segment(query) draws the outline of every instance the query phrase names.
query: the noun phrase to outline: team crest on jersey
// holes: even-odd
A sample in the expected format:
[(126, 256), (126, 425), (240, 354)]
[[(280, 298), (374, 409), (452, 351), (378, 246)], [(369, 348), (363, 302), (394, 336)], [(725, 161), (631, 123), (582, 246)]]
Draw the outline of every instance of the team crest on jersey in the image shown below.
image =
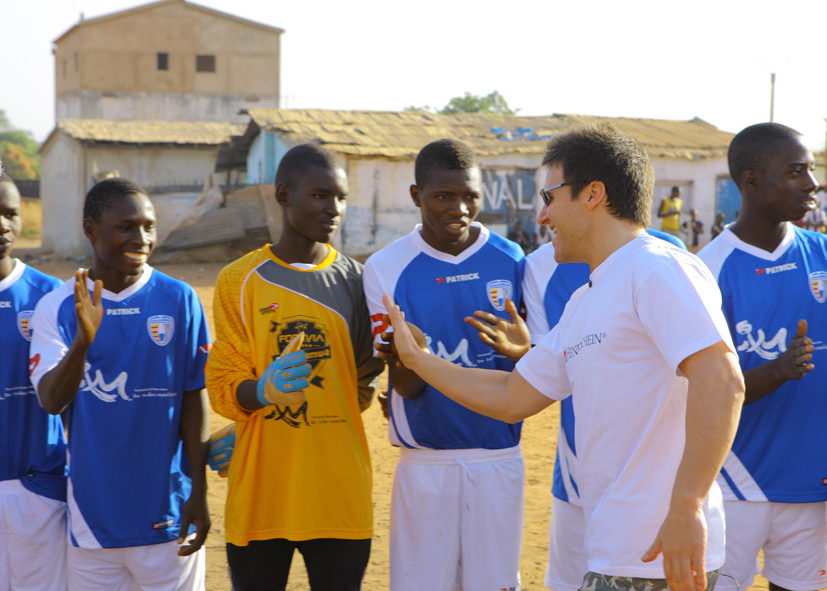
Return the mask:
[(165, 315), (157, 315), (149, 318), (147, 322), (147, 327), (149, 335), (153, 342), (160, 346), (166, 346), (172, 339), (175, 329), (175, 323), (172, 317)]
[(505, 311), (505, 301), (512, 298), (513, 287), (511, 282), (507, 280), (495, 280), (487, 283), (486, 288), (486, 293), (491, 304), (499, 311)]
[(811, 293), (819, 303), (824, 303), (827, 298), (827, 272), (823, 271), (817, 271), (809, 274), (808, 277), (808, 281)]
[(20, 333), (26, 340), (30, 341), (32, 340), (31, 321), (34, 311), (32, 310), (25, 310), (17, 313), (17, 326)]

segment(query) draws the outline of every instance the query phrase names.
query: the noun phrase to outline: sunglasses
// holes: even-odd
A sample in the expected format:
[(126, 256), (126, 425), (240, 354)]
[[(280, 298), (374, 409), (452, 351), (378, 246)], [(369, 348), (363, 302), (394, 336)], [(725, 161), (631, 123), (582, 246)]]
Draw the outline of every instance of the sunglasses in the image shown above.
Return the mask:
[(555, 190), (574, 183), (576, 181), (567, 181), (551, 187), (540, 190), (540, 194), (546, 207), (549, 206), (553, 199), (551, 192)]

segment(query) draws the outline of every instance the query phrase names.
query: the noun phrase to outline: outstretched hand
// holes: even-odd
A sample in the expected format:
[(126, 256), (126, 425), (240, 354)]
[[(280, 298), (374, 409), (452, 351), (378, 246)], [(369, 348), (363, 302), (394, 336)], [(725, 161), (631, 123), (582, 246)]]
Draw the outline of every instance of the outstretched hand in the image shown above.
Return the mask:
[(808, 325), (806, 320), (801, 319), (798, 323), (796, 331), (791, 340), (786, 351), (777, 359), (779, 363), (778, 368), (785, 380), (798, 380), (814, 368), (814, 364), (808, 363), (812, 358), (812, 353), (814, 347), (810, 338), (806, 336)]
[(405, 315), (389, 295), (385, 294), (382, 299), (387, 312), (386, 320), (394, 329), (393, 333), (383, 333), (383, 339), (391, 342), (387, 345), (378, 342), (375, 346), (379, 352), (379, 356), (389, 362), (396, 361), (397, 367), (406, 367), (411, 368), (418, 356), (429, 352), (427, 348), (425, 336), (419, 328), (405, 321)]
[(88, 270), (77, 270), (75, 278), (74, 295), (77, 324), (77, 332), (75, 337), (85, 346), (89, 346), (93, 343), (104, 314), (104, 309), (102, 305), (102, 297), (103, 285), (101, 280), (95, 280), (93, 292), (90, 298), (87, 282), (88, 278)]
[(505, 305), (506, 311), (510, 317), (510, 321), (489, 313), (481, 311), (474, 311), (474, 317), (465, 317), (465, 321), (479, 331), (479, 335), (482, 342), (515, 363), (521, 359), (531, 348), (531, 337), (525, 321), (521, 318), (513, 301), (507, 298)]

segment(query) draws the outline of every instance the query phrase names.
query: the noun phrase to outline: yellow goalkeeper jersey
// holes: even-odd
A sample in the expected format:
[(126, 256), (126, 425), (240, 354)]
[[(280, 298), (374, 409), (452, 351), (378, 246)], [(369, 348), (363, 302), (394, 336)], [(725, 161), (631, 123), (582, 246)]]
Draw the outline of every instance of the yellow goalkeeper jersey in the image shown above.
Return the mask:
[[(373, 356), (371, 324), (362, 285), (362, 265), (331, 248), (323, 263), (309, 270), (300, 270), (277, 259), (267, 245), (228, 265), (219, 275), (214, 300), (216, 339), (207, 361), (206, 380), (213, 409), (236, 422), (236, 443), (229, 470), (229, 486), (225, 518), (226, 542), (245, 547), (250, 541), (283, 538), (296, 541), (320, 538), (365, 539), (373, 537), (371, 461), (360, 412), (369, 406), (383, 363)], [(270, 406), (250, 413), (237, 404), (236, 389), (243, 380), (256, 380), (298, 332), (305, 332), (304, 349), (312, 369), (305, 401), (301, 406)]]

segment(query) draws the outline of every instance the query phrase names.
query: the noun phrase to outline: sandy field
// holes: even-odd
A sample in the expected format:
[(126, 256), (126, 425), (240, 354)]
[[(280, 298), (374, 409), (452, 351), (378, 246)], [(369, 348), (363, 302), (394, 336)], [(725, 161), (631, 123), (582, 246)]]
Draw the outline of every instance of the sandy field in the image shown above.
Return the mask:
[[(556, 406), (528, 420), (524, 424), (522, 442), (526, 466), (526, 501), (521, 570), (523, 590), (542, 590), (547, 551), (553, 465), (558, 428), (559, 412)], [(374, 486), (373, 490), (375, 529), (370, 563), (366, 573), (363, 588), (367, 591), (384, 591), (388, 589), (388, 525), (391, 485), (398, 452), (388, 443), (386, 435), (387, 421), (383, 418), (379, 405), (375, 403), (363, 415), (374, 471)], [(226, 482), (210, 472), (209, 477), (209, 498), (212, 527), (207, 543), (207, 590), (212, 591), (230, 591), (226, 567), (223, 517), (226, 494)], [(214, 333), (212, 310), (215, 280), (224, 263), (156, 265), (158, 270), (192, 285), (199, 294)], [(19, 251), (20, 258), (40, 270), (63, 279), (68, 279), (79, 266), (89, 266), (89, 261), (67, 260), (51, 255), (24, 254), (28, 251)], [(301, 555), (296, 553), (287, 590), (296, 591), (309, 589)], [(228, 423), (227, 419), (213, 412), (211, 419), (213, 431)], [(20, 240), (19, 248), (33, 248), (39, 246), (38, 240)], [(767, 589), (767, 582), (761, 578), (750, 590)]]

